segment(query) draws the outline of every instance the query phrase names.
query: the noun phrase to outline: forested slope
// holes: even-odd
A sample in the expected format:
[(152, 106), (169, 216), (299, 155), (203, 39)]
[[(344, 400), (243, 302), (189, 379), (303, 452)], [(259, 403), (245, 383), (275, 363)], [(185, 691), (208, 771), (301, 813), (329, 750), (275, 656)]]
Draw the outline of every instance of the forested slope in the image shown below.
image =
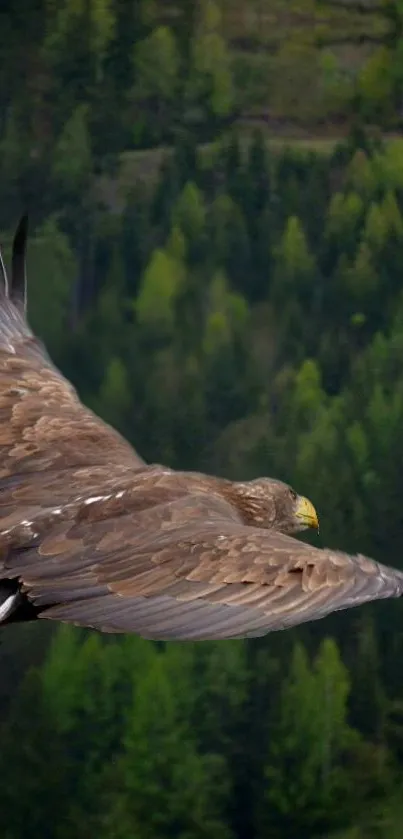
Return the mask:
[[(255, 4), (261, 44), (239, 38), (252, 3), (75, 1), (3, 3), (0, 90), (0, 222), (7, 255), (17, 215), (28, 207), (33, 222), (29, 254), (29, 317), (65, 374), (75, 383), (84, 401), (124, 433), (148, 460), (240, 478), (266, 474), (285, 478), (315, 503), (321, 519), (320, 544), (361, 551), (403, 569), (403, 142), (399, 137), (403, 8), (401, 2), (380, 3), (376, 14), (363, 3)], [(400, 602), (372, 605), (253, 642), (156, 645), (136, 638), (110, 639), (72, 629), (49, 630), (38, 626), (3, 631), (0, 648), (0, 808), (6, 839), (133, 839), (222, 839), (310, 839), (315, 836), (348, 839), (401, 837), (403, 751), (403, 612)], [(248, 113), (276, 114), (271, 96), (275, 84), (282, 118), (303, 124), (313, 143), (284, 147), (265, 129), (244, 131)], [(301, 115), (302, 97), (287, 101), (284, 85), (291, 79), (280, 60), (288, 39), (299, 52), (296, 67), (309, 106), (312, 72), (326, 95)], [(336, 17), (355, 58), (353, 75), (326, 53)], [(333, 142), (318, 152), (317, 121), (324, 123)], [(303, 48), (304, 37), (314, 28), (316, 41)], [(270, 86), (265, 62), (271, 60)]]

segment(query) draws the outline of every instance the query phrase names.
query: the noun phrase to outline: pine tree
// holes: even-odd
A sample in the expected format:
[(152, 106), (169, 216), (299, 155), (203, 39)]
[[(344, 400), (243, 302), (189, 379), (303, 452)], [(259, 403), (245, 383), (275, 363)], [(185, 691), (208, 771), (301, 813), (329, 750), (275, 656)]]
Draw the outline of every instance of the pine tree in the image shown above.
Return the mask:
[(276, 723), (271, 732), (266, 767), (266, 789), (256, 835), (276, 835), (276, 831), (299, 831), (301, 835), (311, 836), (348, 817), (348, 775), (343, 765), (345, 756), (358, 740), (358, 734), (350, 728), (347, 722), (347, 700), (349, 689), (348, 673), (341, 660), (336, 643), (331, 639), (324, 639), (312, 666), (306, 652), (300, 644), (295, 645), (288, 677), (283, 684)]
[(226, 795), (224, 764), (217, 756), (198, 753), (191, 727), (181, 712), (182, 699), (169, 675), (169, 664), (164, 653), (157, 653), (147, 670), (143, 671), (138, 681), (124, 739), (124, 751), (108, 782), (105, 802), (104, 835), (116, 839), (129, 839), (134, 833), (151, 839), (174, 831), (178, 837), (229, 837), (230, 833), (222, 816), (222, 803)]

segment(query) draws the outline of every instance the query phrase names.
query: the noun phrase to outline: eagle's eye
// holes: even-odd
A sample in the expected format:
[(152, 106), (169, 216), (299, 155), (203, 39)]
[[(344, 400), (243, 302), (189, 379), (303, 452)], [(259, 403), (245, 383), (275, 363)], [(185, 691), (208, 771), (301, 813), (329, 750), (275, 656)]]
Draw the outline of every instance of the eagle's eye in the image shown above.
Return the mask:
[(297, 499), (297, 493), (292, 489), (289, 490), (292, 499), (295, 500)]

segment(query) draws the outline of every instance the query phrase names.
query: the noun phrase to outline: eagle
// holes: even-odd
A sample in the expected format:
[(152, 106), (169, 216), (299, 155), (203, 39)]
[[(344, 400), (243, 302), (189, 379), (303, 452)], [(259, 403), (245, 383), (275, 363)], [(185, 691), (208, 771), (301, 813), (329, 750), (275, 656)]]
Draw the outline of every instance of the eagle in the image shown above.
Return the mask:
[(146, 463), (120, 434), (83, 405), (74, 389), (53, 364), (42, 343), (30, 329), (27, 319), (26, 255), (28, 220), (26, 214), (20, 221), (13, 240), (10, 278), (0, 255), (0, 625), (41, 619), (65, 622), (109, 633), (135, 633), (153, 640), (205, 640), (255, 637), (297, 625), (372, 600), (402, 596), (403, 574), (366, 557), (315, 547), (295, 537), (298, 532), (319, 526), (314, 505), (284, 482), (265, 477), (242, 482)]

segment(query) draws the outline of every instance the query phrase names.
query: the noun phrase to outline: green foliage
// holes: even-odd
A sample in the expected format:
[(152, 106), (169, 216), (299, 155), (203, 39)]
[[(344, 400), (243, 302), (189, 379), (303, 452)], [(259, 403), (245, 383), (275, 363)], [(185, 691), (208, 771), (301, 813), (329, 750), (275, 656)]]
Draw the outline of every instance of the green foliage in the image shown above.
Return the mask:
[(55, 182), (66, 196), (78, 196), (86, 189), (91, 172), (92, 163), (90, 141), (87, 122), (87, 108), (83, 105), (79, 105), (66, 123), (60, 136), (55, 148), (53, 162), (53, 175)]
[(146, 38), (135, 45), (133, 62), (135, 85), (133, 91), (133, 99), (138, 108), (135, 113), (134, 138), (140, 141), (147, 139), (147, 129), (151, 138), (160, 137), (163, 132), (167, 130), (178, 91), (179, 79), (179, 62), (180, 58), (174, 36), (170, 28), (161, 26), (152, 31)]
[(178, 836), (210, 837), (229, 837), (230, 833), (220, 819), (218, 813), (225, 794), (224, 765), (218, 756), (197, 754), (193, 731), (180, 711), (182, 697), (176, 693), (175, 683), (169, 673), (169, 656), (155, 654), (148, 671), (144, 672), (137, 685), (123, 744), (123, 752), (115, 771), (113, 782), (115, 789), (106, 821), (106, 836), (110, 835), (110, 825), (114, 825), (113, 836), (130, 837), (133, 833), (156, 838), (175, 829)]
[(87, 16), (90, 23), (89, 31), (90, 35), (89, 48), (100, 59), (104, 53), (113, 35), (115, 18), (112, 0), (90, 0), (89, 4), (81, 0), (65, 0), (61, 3), (49, 3), (50, 21), (53, 29), (49, 29), (45, 43), (46, 48), (51, 49), (57, 56), (66, 46), (66, 42), (77, 27), (83, 24)]
[(227, 271), (237, 284), (238, 280), (241, 285), (245, 274), (249, 267), (250, 249), (247, 227), (242, 211), (238, 204), (226, 193), (220, 193), (213, 201), (210, 213), (211, 239), (217, 262)]
[(364, 101), (363, 105), (365, 116), (371, 118), (384, 118), (389, 116), (391, 99), (393, 92), (393, 66), (394, 56), (392, 51), (383, 45), (379, 50), (374, 53), (364, 66), (359, 78), (359, 89)]
[(166, 332), (170, 333), (173, 329), (175, 317), (174, 304), (180, 290), (184, 272), (183, 265), (162, 249), (158, 249), (153, 255), (149, 264), (145, 270), (136, 304), (136, 310), (139, 324), (147, 330), (153, 330), (161, 335)]
[[(51, 352), (56, 353), (64, 350), (68, 334), (70, 308), (72, 303), (77, 272), (77, 261), (68, 238), (59, 228), (54, 217), (49, 217), (36, 232), (29, 246), (30, 274), (30, 289), (29, 306), (30, 320), (36, 330), (46, 342)], [(48, 294), (51, 286), (52, 294)]]
[(248, 314), (248, 308), (246, 302), (239, 294), (231, 293), (228, 289), (226, 277), (222, 272), (218, 272), (212, 280), (209, 297), (209, 314), (207, 318), (203, 347), (206, 355), (211, 356), (219, 353), (229, 347), (233, 340), (247, 328)]
[(33, 670), (27, 673), (13, 702), (6, 724), (2, 723), (1, 734), (3, 744), (0, 759), (2, 770), (6, 772), (0, 793), (1, 806), (7, 815), (7, 834), (10, 838), (26, 836), (31, 839), (36, 835), (45, 835), (48, 830), (49, 801), (59, 814), (63, 813), (66, 788), (66, 774), (68, 759), (63, 753), (63, 745), (41, 691), (41, 677), (39, 671)]
[(209, 113), (215, 117), (225, 117), (231, 112), (234, 102), (234, 96), (230, 57), (225, 41), (220, 33), (220, 8), (211, 0), (207, 0), (201, 6), (201, 17), (198, 27), (191, 44), (191, 51), (190, 74), (186, 94), (186, 98), (192, 103), (205, 102)]
[(134, 66), (136, 77), (136, 83), (145, 99), (160, 99), (167, 102), (175, 96), (178, 73), (178, 56), (174, 37), (170, 29), (166, 27), (160, 27), (155, 30), (145, 39), (137, 44), (134, 59)]
[(130, 384), (126, 368), (120, 359), (112, 357), (108, 363), (98, 396), (98, 407), (106, 421), (110, 423), (115, 427), (125, 431), (131, 404), (130, 394)]
[[(379, 244), (383, 233), (381, 226), (382, 221), (378, 227), (377, 208), (373, 205), (368, 216), (365, 236), (366, 240), (361, 243), (350, 270), (345, 272), (345, 279), (348, 285), (348, 291), (352, 298), (356, 300), (358, 305), (362, 305), (368, 296), (374, 295), (378, 291), (379, 285), (379, 276), (376, 270), (373, 259), (371, 250), (367, 242), (371, 242), (376, 249), (378, 240)], [(375, 228), (376, 232), (376, 237), (372, 237), (369, 232), (371, 228)]]
[(274, 826), (277, 822), (293, 833), (297, 826), (302, 830), (309, 828), (312, 835), (325, 828), (341, 816), (341, 808), (348, 808), (344, 783), (343, 760), (356, 741), (358, 736), (348, 725), (346, 717), (349, 686), (348, 676), (334, 641), (326, 638), (322, 643), (312, 667), (306, 653), (300, 645), (295, 646), (290, 666), (290, 672), (283, 685), (275, 732), (270, 740), (265, 771), (266, 788), (259, 835), (267, 835), (266, 821)]
[[(276, 63), (276, 70), (283, 81), (273, 98), (275, 112), (281, 112), (285, 109), (291, 111), (298, 117), (304, 119), (312, 118), (318, 110), (321, 92), (315, 83), (315, 79), (318, 73), (319, 56), (312, 38), (308, 36), (302, 37), (297, 33), (284, 41), (280, 48)], [(306, 95), (306, 90), (310, 90), (310, 96)]]
[(331, 242), (333, 240), (346, 242), (346, 240), (354, 242), (354, 236), (362, 219), (364, 207), (363, 203), (358, 193), (354, 192), (348, 192), (347, 194), (335, 193), (332, 197), (328, 211), (328, 216), (326, 233)]
[(393, 139), (382, 152), (374, 155), (373, 167), (383, 188), (390, 189), (401, 189), (403, 185), (403, 142), (399, 139)]
[(201, 240), (204, 232), (206, 216), (206, 213), (202, 194), (195, 183), (191, 182), (187, 182), (178, 198), (175, 207), (173, 208), (172, 215), (174, 222), (184, 234), (190, 246), (197, 245)]
[(314, 267), (313, 259), (309, 252), (303, 230), (300, 222), (297, 217), (293, 216), (288, 219), (287, 225), (282, 238), (278, 258), (278, 262), (284, 283), (286, 287), (298, 283), (300, 278), (311, 275)]

